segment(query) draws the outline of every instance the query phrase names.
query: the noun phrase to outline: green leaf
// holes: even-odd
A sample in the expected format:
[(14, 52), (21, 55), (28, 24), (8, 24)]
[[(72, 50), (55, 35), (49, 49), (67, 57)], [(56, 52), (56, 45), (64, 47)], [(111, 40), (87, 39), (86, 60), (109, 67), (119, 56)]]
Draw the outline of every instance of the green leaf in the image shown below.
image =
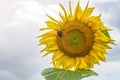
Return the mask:
[(43, 70), (41, 74), (42, 74), (42, 77), (43, 75), (46, 80), (82, 80), (80, 79), (85, 78), (91, 76), (97, 76), (99, 75), (95, 72), (91, 70), (81, 69), (79, 69), (75, 71), (70, 70), (58, 69), (52, 68), (48, 68), (44, 70)]

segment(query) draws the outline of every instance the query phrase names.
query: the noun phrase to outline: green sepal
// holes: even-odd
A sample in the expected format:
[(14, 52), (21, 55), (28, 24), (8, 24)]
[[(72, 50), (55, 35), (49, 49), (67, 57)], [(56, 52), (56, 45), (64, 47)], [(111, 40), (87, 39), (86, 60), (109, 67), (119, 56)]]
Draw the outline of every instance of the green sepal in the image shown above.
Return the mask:
[(98, 76), (98, 74), (92, 70), (80, 69), (79, 69), (75, 71), (62, 69), (58, 68), (60, 69), (50, 68), (46, 68), (48, 69), (43, 70), (41, 74), (43, 76), (45, 76), (43, 77), (47, 80), (82, 80), (80, 79), (85, 78), (91, 76)]
[[(106, 36), (109, 38), (111, 38), (109, 32), (106, 30), (102, 30), (101, 32)], [(115, 43), (114, 42), (110, 43), (115, 45)]]
[(107, 30), (102, 30), (101, 32), (106, 36), (110, 38), (111, 38), (110, 35)]

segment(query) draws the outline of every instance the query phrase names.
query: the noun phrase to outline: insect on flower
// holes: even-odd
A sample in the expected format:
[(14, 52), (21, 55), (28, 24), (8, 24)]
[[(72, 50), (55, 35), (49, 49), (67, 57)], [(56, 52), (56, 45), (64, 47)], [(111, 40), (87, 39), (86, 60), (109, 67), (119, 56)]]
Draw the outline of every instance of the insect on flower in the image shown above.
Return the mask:
[(62, 37), (62, 31), (58, 31), (57, 35), (58, 33), (58, 36)]

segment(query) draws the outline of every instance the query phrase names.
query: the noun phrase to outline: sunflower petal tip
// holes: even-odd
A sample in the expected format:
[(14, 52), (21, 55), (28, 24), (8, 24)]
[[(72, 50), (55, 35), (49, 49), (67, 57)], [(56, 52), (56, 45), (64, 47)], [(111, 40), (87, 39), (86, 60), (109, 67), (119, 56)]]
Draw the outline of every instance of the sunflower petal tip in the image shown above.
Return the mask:
[(69, 0), (69, 4), (71, 4), (71, 0)]
[(98, 16), (100, 19), (102, 15), (102, 14), (101, 12)]
[(90, 0), (88, 0), (87, 5), (88, 6), (90, 2)]
[(49, 16), (47, 13), (44, 15)]
[(39, 31), (42, 31), (46, 29), (47, 28), (40, 28)]
[(45, 54), (41, 57), (43, 57), (47, 56), (47, 54)]
[(40, 38), (42, 36), (35, 36), (35, 38)]
[(42, 50), (38, 53), (43, 53), (41, 52), (46, 51), (44, 49)]

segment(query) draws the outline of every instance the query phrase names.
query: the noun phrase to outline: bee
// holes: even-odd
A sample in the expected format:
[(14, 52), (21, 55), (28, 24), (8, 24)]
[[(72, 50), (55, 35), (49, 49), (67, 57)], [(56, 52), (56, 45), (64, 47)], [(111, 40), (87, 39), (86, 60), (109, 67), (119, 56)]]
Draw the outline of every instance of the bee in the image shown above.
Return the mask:
[(58, 36), (62, 37), (62, 31), (59, 31), (57, 32)]

